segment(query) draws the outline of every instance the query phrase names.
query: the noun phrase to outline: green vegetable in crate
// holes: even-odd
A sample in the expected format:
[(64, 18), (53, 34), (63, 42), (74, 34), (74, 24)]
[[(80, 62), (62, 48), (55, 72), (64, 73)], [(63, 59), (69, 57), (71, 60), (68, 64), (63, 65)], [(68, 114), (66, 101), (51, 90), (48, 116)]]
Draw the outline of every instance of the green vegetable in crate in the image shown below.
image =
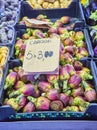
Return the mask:
[(19, 77), (21, 80), (22, 81), (25, 83), (29, 81), (33, 81), (34, 79), (32, 75), (26, 75), (24, 74), (24, 70), (21, 68), (19, 68), (18, 73)]
[(82, 70), (83, 66), (83, 64), (79, 61), (75, 61), (73, 65), (75, 70), (78, 71)]
[(34, 90), (35, 88), (35, 94), (34, 92), (33, 97), (38, 98), (41, 94), (38, 88), (38, 84), (35, 84)]
[(30, 37), (31, 36), (33, 32), (30, 28), (27, 28), (26, 33), (27, 31), (27, 35), (28, 33)]
[(26, 105), (27, 101), (27, 98), (22, 94), (17, 97), (15, 102), (18, 103), (19, 107), (22, 108)]
[(90, 73), (90, 70), (88, 68), (84, 67), (81, 69), (83, 70), (77, 71), (77, 73), (82, 79), (83, 80), (89, 80), (93, 79), (93, 77)]
[(58, 27), (62, 27), (63, 25), (62, 21), (60, 20), (56, 20), (56, 23), (55, 21), (54, 26), (58, 28)]
[(84, 57), (88, 57), (88, 53), (86, 49), (82, 47), (80, 47), (78, 53), (79, 53)]
[(12, 98), (5, 100), (4, 104), (5, 103), (7, 105), (9, 105), (13, 108), (18, 111), (25, 106), (25, 105), (27, 101), (26, 96), (25, 98), (23, 94), (20, 95), (16, 98)]
[(79, 84), (78, 88), (74, 89), (72, 89), (72, 94), (71, 94), (73, 97), (82, 96), (84, 95), (84, 90), (83, 89)]
[(67, 64), (63, 67), (66, 68), (68, 72), (70, 75), (71, 76), (75, 74), (76, 74), (76, 72), (73, 66), (74, 65)]
[(53, 33), (56, 33), (57, 35), (58, 31), (56, 27), (51, 27), (50, 29), (49, 27), (48, 33), (49, 35)]
[(79, 105), (79, 110), (82, 112), (84, 112), (89, 105), (91, 103), (88, 102), (83, 103), (80, 107)]
[(66, 67), (61, 67), (60, 70), (60, 75), (59, 76), (61, 81), (63, 81), (63, 91), (67, 91), (68, 89), (68, 84), (67, 86), (68, 80), (70, 77), (69, 73)]
[(60, 18), (60, 21), (64, 24), (66, 24), (70, 22), (70, 17), (68, 16), (64, 16)]
[(83, 40), (79, 40), (74, 42), (75, 46), (80, 48), (81, 47), (86, 48), (86, 44)]
[(88, 56), (88, 53), (86, 49), (82, 47), (80, 47), (78, 53), (79, 53), (83, 56)]
[[(70, 36), (70, 32), (68, 32), (68, 30), (64, 29), (64, 30), (61, 35), (60, 32), (59, 32), (62, 42), (65, 48), (66, 45), (67, 46), (73, 46), (74, 44), (74, 39)], [(67, 36), (69, 37), (64, 38), (64, 33), (66, 33), (67, 32)], [(61, 29), (60, 30), (61, 32)]]
[(95, 90), (92, 88), (91, 89), (91, 85), (85, 81), (83, 79), (82, 84), (82, 85), (84, 88), (85, 89), (84, 94), (86, 98), (89, 102), (95, 101), (97, 99), (97, 95)]
[(69, 102), (69, 98), (70, 94), (69, 94), (65, 92), (66, 93), (60, 93), (60, 99), (59, 97), (60, 101), (63, 101), (61, 102), (65, 105), (63, 106), (67, 106)]
[(7, 100), (5, 104), (8, 105), (9, 105), (15, 110), (19, 111), (21, 108), (18, 103), (17, 103), (15, 98), (11, 98)]
[(23, 33), (22, 39), (25, 40), (29, 39), (30, 37), (31, 36), (27, 33), (25, 33), (24, 35)]
[(35, 106), (32, 102), (28, 102), (23, 109), (24, 114), (26, 112), (27, 113), (35, 111)]
[[(85, 104), (83, 103), (87, 104), (85, 103), (86, 101), (82, 98), (84, 97), (78, 96), (76, 97), (72, 100), (71, 105), (76, 106), (83, 106)], [(88, 103), (88, 105), (89, 105), (89, 104)], [(87, 106), (86, 105), (86, 107), (87, 107)]]
[(16, 90), (22, 88), (24, 86), (24, 82), (22, 81), (17, 81), (14, 87)]
[(51, 110), (58, 111), (62, 111), (63, 109), (63, 103), (59, 100), (54, 100), (56, 101), (52, 101), (50, 104), (50, 106)]
[(65, 64), (73, 64), (74, 60), (73, 56), (71, 54), (67, 53), (63, 54), (60, 54), (60, 63), (63, 67)]
[(17, 40), (17, 41), (15, 45), (15, 56), (18, 57), (20, 53), (20, 49), (22, 44), (23, 46), (23, 41), (24, 40), (21, 39)]
[[(58, 32), (59, 35), (66, 33), (66, 31), (68, 35), (68, 32), (66, 28), (62, 27), (58, 27), (57, 31), (58, 29)], [(69, 39), (71, 41), (68, 37), (67, 39)]]
[(9, 99), (9, 95), (13, 92), (15, 92), (15, 90), (13, 89), (8, 89), (6, 93), (6, 95)]
[(57, 74), (51, 74), (53, 75), (49, 74), (48, 73), (47, 78), (48, 82), (52, 83), (52, 84), (57, 82), (59, 79), (59, 75)]
[(72, 30), (72, 31), (69, 32), (69, 33), (71, 40), (73, 40), (74, 42), (75, 38), (76, 32)]
[(30, 102), (34, 103), (37, 110), (49, 110), (50, 106), (50, 100), (47, 98), (46, 97), (42, 97), (42, 96), (38, 98), (34, 98), (30, 96), (27, 97), (27, 98)]
[[(65, 93), (70, 90), (69, 86), (68, 85), (68, 80), (64, 80), (63, 82), (62, 80), (62, 86), (63, 84), (62, 89), (64, 93)], [(71, 91), (70, 92), (71, 94)]]
[(92, 20), (97, 21), (97, 10), (94, 12), (92, 12), (89, 18), (94, 19)]
[(37, 29), (33, 31), (33, 36), (35, 36), (37, 38), (45, 38), (46, 36), (44, 35), (46, 34), (41, 31)]
[(33, 84), (24, 84), (24, 86), (23, 87), (19, 89), (14, 92), (13, 92), (8, 96), (10, 97), (14, 97), (19, 95), (23, 93), (26, 97), (27, 96), (34, 95), (35, 93), (35, 88)]
[(64, 58), (64, 53), (60, 53), (60, 65), (62, 66), (66, 64), (66, 62)]
[(38, 87), (41, 92), (45, 92), (49, 91), (52, 87), (52, 85), (48, 82), (44, 81), (40, 81), (38, 84)]
[(64, 47), (65, 51), (65, 52), (69, 53), (74, 56), (78, 53), (78, 49), (75, 45), (73, 46), (66, 46)]
[(71, 64), (75, 61), (74, 60), (73, 56), (69, 53), (65, 53), (64, 56), (64, 60), (66, 63), (67, 64)]
[(75, 55), (75, 59), (78, 60), (79, 60), (84, 57), (88, 57), (88, 53), (86, 49), (84, 48), (79, 48), (77, 54)]
[(79, 111), (79, 108), (76, 106), (71, 106), (67, 109), (70, 111), (77, 112)]
[(70, 88), (77, 88), (81, 82), (82, 80), (82, 79), (79, 75), (75, 74), (76, 75), (71, 76), (68, 81), (68, 84)]
[(47, 75), (47, 81), (53, 84), (54, 88), (59, 90), (60, 89), (59, 86), (58, 82), (59, 78), (59, 75), (55, 74), (56, 75), (49, 75), (51, 74)]
[(75, 40), (79, 41), (84, 40), (84, 35), (82, 31), (77, 31), (79, 32), (76, 32), (75, 36)]
[(68, 106), (63, 109), (64, 112), (68, 111), (73, 112), (79, 112), (79, 110), (78, 106)]
[(18, 74), (15, 72), (11, 72), (7, 75), (4, 87), (5, 90), (8, 89), (12, 88), (15, 84), (18, 79)]
[(59, 96), (59, 91), (57, 89), (53, 88), (54, 89), (51, 89), (45, 93), (42, 93), (42, 96), (47, 97), (49, 99), (53, 101), (54, 100), (58, 100), (60, 95)]
[(68, 38), (70, 37), (70, 35), (68, 31), (68, 30), (65, 29), (64, 33), (61, 34), (60, 37), (62, 41), (63, 41)]

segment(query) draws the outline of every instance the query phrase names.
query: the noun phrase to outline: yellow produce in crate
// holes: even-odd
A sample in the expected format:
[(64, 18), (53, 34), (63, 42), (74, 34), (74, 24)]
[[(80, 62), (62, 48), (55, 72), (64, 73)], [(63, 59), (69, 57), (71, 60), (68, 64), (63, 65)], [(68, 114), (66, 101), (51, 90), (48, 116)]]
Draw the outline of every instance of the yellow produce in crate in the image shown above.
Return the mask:
[(31, 5), (29, 6), (33, 6), (31, 7), (35, 9), (40, 9), (45, 8), (43, 9), (56, 8), (66, 8), (71, 4), (72, 0), (27, 0), (27, 2)]
[(0, 47), (0, 67), (3, 67), (4, 68), (6, 63), (9, 52), (9, 49), (8, 48), (4, 46), (5, 47)]
[(86, 5), (88, 5), (89, 1), (90, 0), (81, 0), (81, 4)]

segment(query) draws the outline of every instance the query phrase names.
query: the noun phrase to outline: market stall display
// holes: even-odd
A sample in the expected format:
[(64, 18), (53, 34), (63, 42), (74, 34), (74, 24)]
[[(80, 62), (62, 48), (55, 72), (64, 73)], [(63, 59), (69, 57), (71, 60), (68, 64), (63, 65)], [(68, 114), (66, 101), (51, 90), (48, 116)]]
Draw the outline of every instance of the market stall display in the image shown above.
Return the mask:
[[(97, 108), (97, 81), (96, 62), (97, 50), (96, 39), (97, 35), (96, 31), (96, 27), (90, 25), (96, 25), (96, 16), (97, 10), (95, 1), (87, 5), (83, 9), (79, 1), (73, 0), (68, 0), (63, 1), (59, 0), (39, 0), (36, 2), (33, 0), (29, 1), (15, 0), (16, 1), (8, 0), (4, 0), (4, 9), (0, 16), (0, 67), (1, 65), (0, 74), (0, 105), (1, 103), (0, 109), (4, 108), (3, 112), (4, 111), (8, 111), (12, 114), (3, 115), (2, 113), (0, 120), (35, 120), (35, 119), (39, 120), (56, 119), (54, 120), (63, 119), (79, 119), (90, 118), (96, 115), (92, 112), (91, 108)], [(50, 72), (50, 74), (42, 72), (43, 73), (35, 73), (25, 72), (23, 67), (25, 55), (29, 40), (40, 39), (45, 39), (47, 38), (56, 38), (60, 39), (59, 55), (59, 59), (58, 70), (57, 74)], [(53, 56), (53, 52), (46, 51), (45, 58)], [(33, 56), (36, 57), (36, 55)], [(36, 66), (39, 67), (39, 65)]]

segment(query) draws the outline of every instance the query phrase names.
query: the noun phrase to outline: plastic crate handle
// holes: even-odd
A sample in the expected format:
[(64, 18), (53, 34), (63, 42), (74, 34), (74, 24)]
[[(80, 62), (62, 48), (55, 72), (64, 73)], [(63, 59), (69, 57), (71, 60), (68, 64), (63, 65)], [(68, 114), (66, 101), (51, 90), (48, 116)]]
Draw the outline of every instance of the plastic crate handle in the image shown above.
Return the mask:
[(96, 118), (97, 120), (97, 104), (95, 103), (91, 103), (87, 109), (86, 110), (84, 114), (85, 115), (89, 116), (91, 118)]
[(15, 110), (8, 105), (4, 105), (6, 106), (1, 106), (0, 109), (0, 121), (2, 121), (7, 120), (10, 115), (15, 115), (16, 114)]

